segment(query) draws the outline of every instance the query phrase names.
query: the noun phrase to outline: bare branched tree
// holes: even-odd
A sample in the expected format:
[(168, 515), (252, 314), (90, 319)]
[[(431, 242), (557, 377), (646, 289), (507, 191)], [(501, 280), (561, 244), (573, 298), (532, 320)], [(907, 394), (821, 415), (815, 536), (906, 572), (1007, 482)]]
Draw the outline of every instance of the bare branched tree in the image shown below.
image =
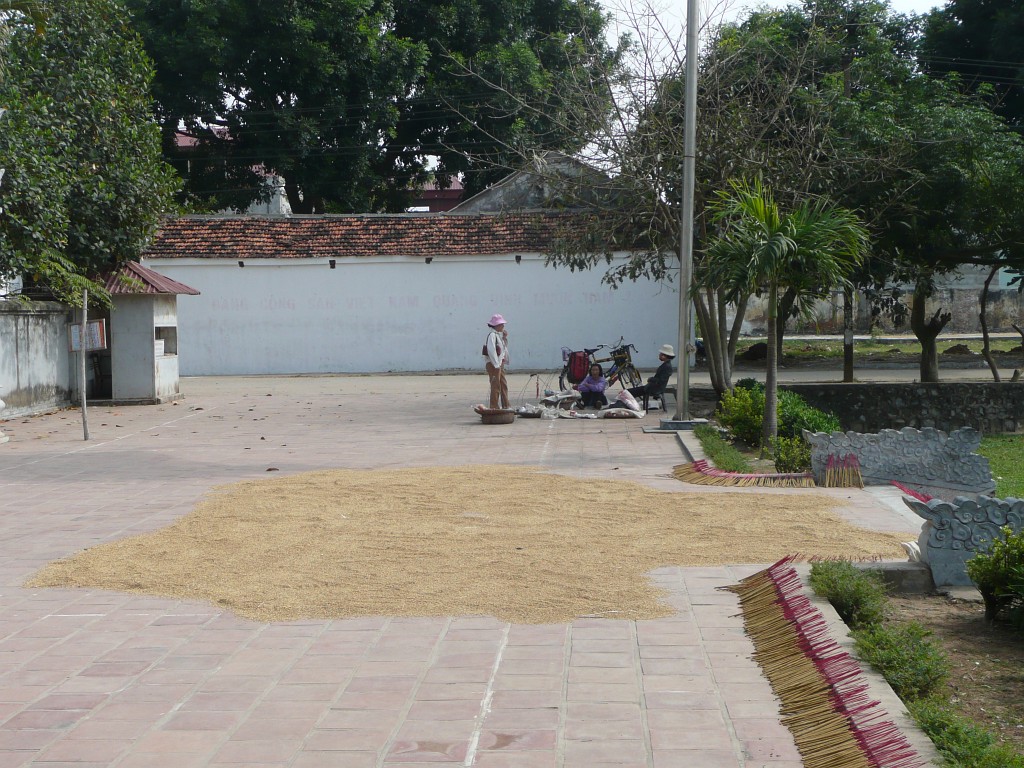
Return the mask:
[[(885, 130), (868, 124), (867, 105), (904, 61), (893, 31), (862, 24), (864, 17), (885, 18), (885, 5), (863, 2), (844, 5), (808, 3), (803, 9), (754, 13), (741, 23), (722, 23), (720, 15), (709, 14), (699, 36), (704, 42), (699, 54), (697, 164), (694, 285), (685, 287), (693, 297), (714, 388), (721, 393), (730, 388), (736, 346), (750, 293), (726, 300), (727, 289), (710, 280), (704, 247), (710, 236), (705, 204), (732, 179), (762, 177), (770, 182), (780, 205), (824, 197), (858, 210), (868, 201), (867, 221), (900, 191), (899, 174), (906, 164), (904, 145), (889, 140)], [(605, 281), (613, 285), (635, 279), (672, 280), (678, 269), (683, 146), (684, 50), (652, 6), (635, 5), (620, 14), (620, 24), (627, 28), (614, 69), (573, 68), (558, 89), (578, 89), (591, 98), (559, 99), (555, 105), (516, 103), (524, 116), (537, 112), (558, 114), (557, 109), (591, 110), (590, 114), (564, 114), (563, 120), (591, 129), (579, 158), (603, 173), (599, 180), (548, 176), (543, 162), (524, 149), (520, 158), (553, 189), (559, 205), (582, 212), (571, 228), (567, 227), (548, 257), (551, 263), (574, 270), (606, 266)], [(806, 309), (816, 296), (813, 286), (803, 286), (788, 299), (783, 316)], [(626, 261), (612, 259), (621, 251), (631, 254)]]

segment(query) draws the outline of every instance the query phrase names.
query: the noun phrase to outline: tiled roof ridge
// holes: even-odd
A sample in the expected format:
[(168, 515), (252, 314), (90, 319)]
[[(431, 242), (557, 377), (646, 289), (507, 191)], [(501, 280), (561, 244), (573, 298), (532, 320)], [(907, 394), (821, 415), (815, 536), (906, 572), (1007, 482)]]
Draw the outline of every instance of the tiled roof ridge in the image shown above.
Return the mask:
[(413, 257), (546, 252), (555, 241), (559, 229), (579, 215), (563, 212), (540, 211), (490, 214), (323, 214), (287, 217), (262, 215), (224, 216), (191, 215), (165, 219), (145, 254), (145, 258), (209, 258), (214, 259), (409, 256)]
[(250, 220), (281, 222), (297, 220), (317, 220), (332, 221), (374, 219), (468, 220), (490, 219), (557, 218), (572, 218), (582, 215), (577, 211), (555, 211), (540, 208), (511, 211), (460, 213), (454, 211), (436, 212), (416, 211), (412, 212), (356, 213), (337, 214), (333, 213), (293, 214), (284, 215), (261, 213), (248, 213), (227, 215), (212, 213), (195, 213), (163, 216), (163, 221), (186, 220), (203, 220), (232, 222)]

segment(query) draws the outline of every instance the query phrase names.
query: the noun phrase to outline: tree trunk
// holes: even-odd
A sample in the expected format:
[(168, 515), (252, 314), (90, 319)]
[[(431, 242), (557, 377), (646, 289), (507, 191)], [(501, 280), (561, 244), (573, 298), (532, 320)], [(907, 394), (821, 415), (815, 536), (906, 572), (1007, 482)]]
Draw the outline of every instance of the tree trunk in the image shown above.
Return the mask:
[(843, 340), (844, 352), (843, 382), (854, 382), (854, 351), (853, 290), (852, 285), (847, 285), (844, 289), (844, 299), (843, 318), (844, 336)]
[(780, 367), (784, 365), (784, 341), (785, 327), (797, 297), (797, 291), (790, 286), (780, 299), (777, 317), (777, 362)]
[(911, 327), (922, 348), (920, 363), (920, 383), (934, 383), (939, 381), (939, 374), (936, 338), (951, 318), (951, 313), (943, 313), (941, 308), (937, 310), (931, 318), (926, 320), (925, 305), (928, 292), (927, 284), (919, 280), (915, 287), (913, 305), (911, 313)]
[(717, 337), (717, 325), (712, 318), (711, 312), (704, 296), (699, 291), (694, 294), (694, 304), (698, 321), (705, 347), (711, 383), (716, 393), (720, 395), (724, 392), (722, 375), (720, 367), (721, 359), (721, 352)]
[[(1021, 380), (1022, 371), (1024, 371), (1024, 362), (1022, 362), (1022, 367), (1015, 370), (1012, 379), (1013, 382), (1017, 382)], [(1016, 324), (1012, 324), (1012, 327), (1021, 335), (1022, 345), (1022, 357), (1024, 357), (1024, 330)]]
[(981, 294), (979, 319), (983, 337), (983, 347), (982, 354), (988, 365), (995, 381), (1000, 383), (1001, 379), (998, 368), (992, 356), (990, 345), (990, 339), (986, 316), (987, 314), (987, 304), (989, 289), (991, 282), (998, 272), (999, 265), (992, 267), (984, 283)]
[(746, 306), (746, 298), (736, 305), (736, 314), (730, 330), (727, 320), (728, 305), (722, 293), (706, 287), (702, 292), (698, 291), (694, 295), (694, 304), (702, 334), (708, 361), (709, 371), (713, 388), (719, 396), (732, 388), (731, 377), (736, 345)]
[(767, 348), (765, 394), (765, 400), (761, 449), (760, 454), (761, 458), (765, 458), (772, 451), (777, 434), (777, 352), (775, 348), (778, 338), (776, 333), (778, 300), (778, 287), (773, 283), (769, 289), (767, 312)]
[[(726, 361), (728, 365), (727, 374), (731, 388), (731, 379), (736, 353), (737, 344), (742, 331), (742, 327), (749, 299), (749, 295), (745, 295), (735, 306), (735, 314), (733, 323), (729, 338)], [(722, 299), (723, 304), (722, 315), (725, 316), (724, 303), (724, 296)]]

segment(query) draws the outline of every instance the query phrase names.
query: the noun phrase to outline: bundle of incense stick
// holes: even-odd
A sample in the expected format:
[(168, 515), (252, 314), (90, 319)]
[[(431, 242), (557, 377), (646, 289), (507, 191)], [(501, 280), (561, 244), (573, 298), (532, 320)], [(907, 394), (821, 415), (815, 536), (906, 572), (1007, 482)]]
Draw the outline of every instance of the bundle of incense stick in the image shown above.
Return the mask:
[(795, 558), (789, 557), (727, 589), (739, 596), (746, 631), (755, 646), (754, 658), (761, 666), (781, 704), (782, 721), (791, 731), (806, 768), (918, 768), (924, 764), (906, 738), (887, 717), (876, 701), (871, 700), (859, 666), (830, 635), (824, 618), (804, 593), (799, 575), (790, 565)]
[(933, 499), (934, 497), (928, 494), (917, 491), (897, 481), (893, 480), (891, 484), (901, 490), (904, 494), (923, 502), (927, 502)]
[(829, 487), (864, 487), (858, 457), (853, 453), (840, 457), (829, 454), (826, 467), (824, 486)]
[(673, 476), (682, 481), (700, 485), (783, 487), (816, 487), (812, 473), (764, 473), (766, 474), (728, 472), (714, 468), (707, 460), (699, 460), (689, 464), (678, 465), (673, 468)]

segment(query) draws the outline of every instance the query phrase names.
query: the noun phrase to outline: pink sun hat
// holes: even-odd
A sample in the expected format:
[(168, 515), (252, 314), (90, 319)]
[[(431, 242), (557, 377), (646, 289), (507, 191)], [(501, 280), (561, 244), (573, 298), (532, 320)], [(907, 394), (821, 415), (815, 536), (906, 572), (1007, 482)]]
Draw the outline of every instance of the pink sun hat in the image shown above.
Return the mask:
[(488, 324), (491, 327), (497, 327), (495, 326), (506, 324), (506, 320), (504, 318), (501, 314), (494, 314), (489, 321)]

